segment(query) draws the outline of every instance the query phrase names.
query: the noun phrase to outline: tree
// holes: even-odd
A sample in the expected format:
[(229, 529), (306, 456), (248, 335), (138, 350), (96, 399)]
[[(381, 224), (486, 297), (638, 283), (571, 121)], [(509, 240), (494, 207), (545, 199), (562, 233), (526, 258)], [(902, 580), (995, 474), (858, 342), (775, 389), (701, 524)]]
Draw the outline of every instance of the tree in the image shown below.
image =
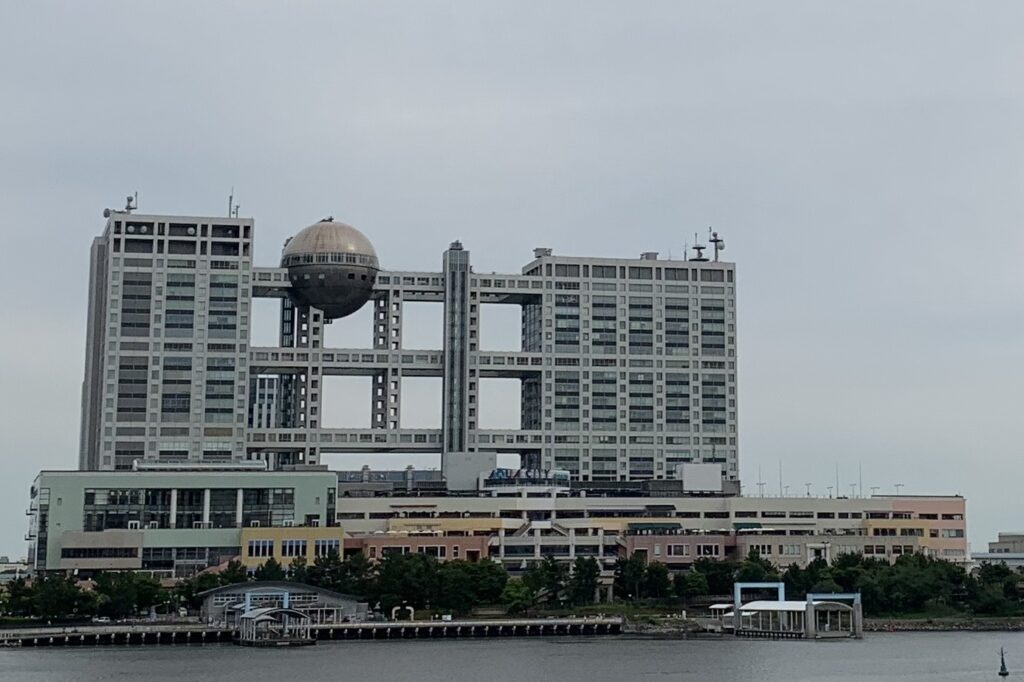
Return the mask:
[(687, 601), (698, 596), (702, 596), (710, 594), (710, 590), (707, 578), (703, 573), (695, 570), (687, 571), (689, 572), (677, 574), (674, 579), (673, 583), (674, 590), (677, 596)]
[(402, 554), (396, 553), (388, 553), (383, 556), (376, 566), (376, 580), (372, 581), (370, 591), (372, 600), (380, 603), (385, 612), (390, 611), (391, 607), (407, 604), (416, 609), (424, 608), (429, 604), (436, 604), (439, 587), (439, 581), (436, 560), (421, 553)]
[(291, 562), (288, 569), (288, 579), (298, 583), (308, 584), (309, 580), (309, 568), (307, 565), (307, 560), (302, 556), (297, 556)]
[(348, 557), (342, 562), (336, 589), (340, 592), (357, 596), (367, 596), (371, 590), (371, 584), (374, 578), (374, 567), (368, 559), (360, 551)]
[(508, 615), (521, 615), (528, 612), (534, 606), (535, 592), (520, 579), (511, 579), (506, 584), (501, 595), (501, 601), (505, 604)]
[(642, 597), (646, 570), (646, 564), (645, 557), (637, 552), (628, 558), (618, 558), (615, 567), (615, 589), (619, 595), (629, 599), (638, 599)]
[(196, 596), (210, 589), (217, 587), (221, 584), (219, 574), (211, 572), (202, 572), (190, 578), (179, 581), (173, 589), (173, 598), (179, 605), (183, 604), (191, 609), (199, 609), (202, 601)]
[(33, 607), (34, 593), (32, 588), (28, 586), (25, 579), (19, 577), (7, 584), (6, 595), (4, 602), (4, 611), (9, 615), (26, 617), (32, 615)]
[(270, 557), (269, 559), (258, 567), (254, 573), (255, 580), (260, 581), (280, 581), (285, 579), (286, 575), (285, 569), (281, 565), (274, 557)]
[(87, 616), (94, 612), (95, 602), (94, 595), (81, 591), (72, 577), (61, 575), (59, 576), (46, 576), (37, 580), (33, 586), (33, 613), (40, 618), (49, 619), (61, 619)]
[(325, 555), (315, 557), (313, 564), (308, 570), (308, 580), (309, 584), (336, 591), (340, 591), (341, 584), (343, 580), (344, 567), (340, 556), (337, 550), (332, 549)]
[(731, 595), (735, 581), (736, 563), (728, 560), (717, 560), (701, 557), (694, 562), (693, 568), (705, 576), (709, 585), (709, 593), (713, 595)]
[(243, 564), (237, 559), (232, 559), (227, 564), (225, 568), (220, 573), (220, 581), (222, 585), (227, 585), (245, 582), (249, 579), (247, 570)]
[(646, 567), (643, 580), (643, 593), (645, 597), (660, 599), (669, 596), (671, 585), (671, 579), (667, 568), (662, 562), (652, 561)]
[(477, 581), (472, 569), (472, 564), (462, 561), (450, 561), (437, 565), (439, 585), (438, 599), (435, 605), (439, 608), (459, 614), (467, 614), (480, 600)]
[(509, 579), (508, 573), (502, 564), (496, 561), (485, 560), (467, 563), (471, 577), (476, 585), (475, 589), (479, 603), (484, 604), (494, 604), (500, 601), (503, 590)]
[(769, 561), (760, 557), (759, 553), (755, 550), (751, 550), (746, 558), (737, 567), (734, 576), (735, 582), (763, 582), (776, 581), (779, 579), (779, 575), (773, 564)]
[(562, 603), (567, 584), (568, 574), (566, 566), (558, 562), (551, 556), (547, 556), (541, 561), (530, 564), (523, 577), (524, 583), (540, 598), (550, 605), (558, 605)]
[(577, 557), (574, 562), (568, 585), (568, 599), (572, 605), (582, 605), (592, 603), (599, 586), (600, 574), (600, 566), (594, 557)]
[(168, 595), (156, 579), (140, 573), (128, 572), (100, 572), (94, 578), (98, 613), (113, 618), (126, 618), (147, 610), (165, 601)]

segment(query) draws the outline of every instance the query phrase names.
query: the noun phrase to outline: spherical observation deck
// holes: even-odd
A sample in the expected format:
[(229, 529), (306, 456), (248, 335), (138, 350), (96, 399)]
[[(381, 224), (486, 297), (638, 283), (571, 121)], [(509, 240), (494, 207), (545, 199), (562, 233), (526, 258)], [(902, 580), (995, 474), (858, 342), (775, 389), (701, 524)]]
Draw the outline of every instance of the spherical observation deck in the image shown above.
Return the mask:
[(356, 228), (328, 217), (304, 229), (286, 242), (282, 254), (281, 266), (288, 269), (293, 300), (300, 305), (307, 305), (320, 309), (328, 320), (344, 317), (359, 310), (370, 297), (374, 281), (379, 265), (375, 249), (369, 240)]

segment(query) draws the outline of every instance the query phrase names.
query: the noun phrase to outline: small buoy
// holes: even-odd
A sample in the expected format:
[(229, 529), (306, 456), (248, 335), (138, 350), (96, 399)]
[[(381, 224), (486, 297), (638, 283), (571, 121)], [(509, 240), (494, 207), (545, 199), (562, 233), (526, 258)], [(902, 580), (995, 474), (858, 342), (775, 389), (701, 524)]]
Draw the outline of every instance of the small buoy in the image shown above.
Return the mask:
[(1001, 665), (998, 674), (1001, 677), (1008, 677), (1009, 673), (1005, 661), (1004, 651), (1001, 647), (1000, 653), (1001, 661)]

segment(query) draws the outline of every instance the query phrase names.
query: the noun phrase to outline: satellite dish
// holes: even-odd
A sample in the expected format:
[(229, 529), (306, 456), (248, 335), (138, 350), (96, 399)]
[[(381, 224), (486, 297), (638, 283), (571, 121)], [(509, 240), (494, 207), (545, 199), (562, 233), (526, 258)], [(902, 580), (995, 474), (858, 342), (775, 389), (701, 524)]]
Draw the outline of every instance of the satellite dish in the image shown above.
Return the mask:
[(111, 215), (111, 211), (108, 207), (103, 210), (103, 217), (108, 219)]

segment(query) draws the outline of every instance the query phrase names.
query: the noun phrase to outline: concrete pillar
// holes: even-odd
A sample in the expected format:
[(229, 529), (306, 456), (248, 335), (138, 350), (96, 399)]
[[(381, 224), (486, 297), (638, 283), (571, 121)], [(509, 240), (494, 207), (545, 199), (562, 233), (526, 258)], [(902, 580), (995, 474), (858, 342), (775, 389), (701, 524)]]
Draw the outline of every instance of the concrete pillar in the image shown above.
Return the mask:
[(177, 523), (176, 517), (177, 509), (177, 491), (176, 487), (171, 489), (170, 511), (169, 528), (177, 528)]
[(475, 428), (476, 418), (468, 419), (469, 404), (476, 404), (475, 368), (470, 369), (470, 355), (478, 342), (471, 332), (476, 329), (476, 313), (469, 312), (475, 300), (470, 284), (471, 276), (469, 252), (464, 250), (460, 242), (453, 242), (443, 257), (443, 275), (445, 280), (443, 353), (444, 357), (442, 415), (443, 442), (442, 457), (451, 452), (465, 452), (475, 450), (475, 445), (468, 442), (468, 431)]
[(203, 528), (209, 528), (210, 526), (211, 489), (205, 488), (203, 492), (203, 511), (202, 518)]
[(401, 402), (400, 396), (401, 384), (401, 362), (398, 354), (401, 349), (401, 338), (402, 302), (400, 292), (394, 291), (375, 299), (374, 304), (374, 350), (387, 351), (388, 357), (387, 367), (373, 377), (372, 415), (371, 424), (372, 428), (398, 428), (400, 424)]
[(243, 513), (244, 490), (240, 487), (237, 491), (235, 515), (236, 515), (235, 521), (236, 527), (241, 528), (243, 523)]

